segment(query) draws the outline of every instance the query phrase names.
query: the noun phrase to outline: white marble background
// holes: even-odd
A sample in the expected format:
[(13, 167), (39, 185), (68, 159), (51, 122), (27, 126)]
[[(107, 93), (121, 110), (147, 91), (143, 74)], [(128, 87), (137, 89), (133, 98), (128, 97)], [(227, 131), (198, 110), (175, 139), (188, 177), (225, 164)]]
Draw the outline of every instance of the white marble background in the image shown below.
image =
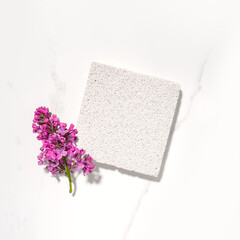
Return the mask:
[[(94, 0), (83, 1), (77, 0), (1, 0), (0, 5), (0, 109), (1, 116), (0, 129), (1, 168), (0, 181), (0, 227), (1, 239), (35, 240), (39, 239), (106, 239), (118, 239), (143, 240), (148, 239), (179, 240), (240, 240), (240, 149), (239, 145), (240, 123), (239, 105), (240, 101), (240, 30), (240, 1), (222, 0), (150, 0), (146, 1), (132, 0), (111, 1), (107, 0), (98, 1)], [(32, 132), (31, 125), (35, 108), (39, 106), (47, 106), (60, 117), (62, 121), (76, 123), (91, 61), (96, 61), (179, 82), (182, 87), (182, 98), (175, 129), (160, 181), (154, 182), (124, 174), (112, 170), (99, 168), (99, 181), (88, 182), (81, 174), (77, 179), (77, 190), (74, 196), (68, 194), (68, 179), (63, 177), (59, 182), (38, 166), (36, 158), (40, 144)]]

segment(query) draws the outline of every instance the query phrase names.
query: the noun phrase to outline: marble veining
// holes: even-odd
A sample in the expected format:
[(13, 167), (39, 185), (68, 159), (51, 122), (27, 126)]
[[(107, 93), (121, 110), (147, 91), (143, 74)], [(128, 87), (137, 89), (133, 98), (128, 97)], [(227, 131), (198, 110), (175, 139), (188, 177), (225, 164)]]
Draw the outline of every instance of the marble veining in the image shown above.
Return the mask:
[[(0, 65), (1, 159), (0, 231), (3, 239), (35, 240), (48, 239), (111, 239), (143, 240), (147, 239), (182, 240), (199, 240), (240, 239), (239, 222), (240, 211), (239, 204), (240, 160), (239, 145), (240, 123), (239, 104), (239, 70), (240, 42), (239, 13), (240, 5), (238, 1), (154, 1), (130, 1), (124, 0), (120, 2), (102, 1), (13, 1), (0, 2), (0, 25), (2, 33), (0, 47)], [(31, 129), (33, 112), (37, 106), (47, 106), (65, 122), (77, 124), (77, 120), (90, 66), (93, 61), (106, 63), (153, 76), (158, 76), (181, 84), (182, 96), (178, 115), (161, 178), (156, 181), (99, 165), (92, 178), (86, 178), (81, 174), (75, 176), (76, 193), (69, 197), (67, 178), (55, 179), (37, 165), (37, 156), (40, 146)]]

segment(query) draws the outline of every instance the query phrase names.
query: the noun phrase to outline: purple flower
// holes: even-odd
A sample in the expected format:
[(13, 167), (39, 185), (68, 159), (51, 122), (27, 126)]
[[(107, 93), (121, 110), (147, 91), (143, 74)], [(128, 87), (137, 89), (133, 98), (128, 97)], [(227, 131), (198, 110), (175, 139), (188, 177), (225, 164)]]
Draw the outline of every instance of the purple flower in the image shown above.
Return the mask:
[(81, 149), (79, 153), (81, 154), (79, 155), (84, 155), (85, 154), (85, 150)]
[(64, 127), (61, 127), (60, 129), (56, 131), (58, 133), (62, 135), (63, 137), (66, 133), (70, 132)]
[(67, 124), (60, 122), (58, 117), (50, 112), (48, 108), (44, 107), (41, 107), (36, 109), (34, 113), (34, 117), (32, 126), (33, 132), (38, 134), (37, 137), (38, 140), (42, 141), (41, 151), (37, 158), (38, 158), (38, 165), (46, 165), (46, 169), (54, 175), (61, 174), (65, 174), (69, 178), (70, 186), (70, 193), (72, 192), (72, 188), (71, 173), (78, 170), (82, 170), (84, 175), (91, 173), (95, 166), (92, 159), (90, 155), (85, 154), (85, 150), (76, 148), (76, 144), (77, 140), (76, 133), (77, 135), (77, 129), (74, 129), (74, 125), (72, 123), (68, 129)]
[(67, 150), (66, 152), (64, 148), (60, 148), (62, 149), (56, 149), (56, 153), (58, 154), (58, 159), (61, 159), (64, 155), (64, 158), (67, 154)]
[(40, 159), (38, 162), (38, 165), (42, 165), (43, 163), (42, 159), (41, 161)]

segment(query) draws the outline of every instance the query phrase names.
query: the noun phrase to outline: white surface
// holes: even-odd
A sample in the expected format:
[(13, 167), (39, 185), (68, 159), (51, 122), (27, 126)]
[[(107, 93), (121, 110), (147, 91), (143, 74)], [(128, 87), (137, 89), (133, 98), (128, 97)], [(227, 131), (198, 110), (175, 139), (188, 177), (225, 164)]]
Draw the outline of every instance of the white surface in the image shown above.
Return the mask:
[(159, 175), (160, 168), (165, 150), (176, 107), (180, 89), (179, 84), (168, 81), (158, 78), (141, 74), (99, 63), (92, 63), (88, 78), (86, 87), (77, 124), (78, 133), (80, 137), (78, 145), (85, 149), (93, 158), (97, 162), (134, 172), (155, 177)]
[[(54, 0), (43, 1), (31, 0), (15, 1), (0, 1), (0, 27), (1, 31), (0, 46), (0, 108), (1, 116), (0, 133), (1, 162), (0, 189), (0, 225), (1, 239), (25, 240), (48, 239), (118, 239), (139, 240), (152, 239), (177, 240), (240, 240), (240, 159), (239, 142), (240, 128), (239, 97), (240, 77), (239, 67), (240, 61), (239, 1), (194, 0), (144, 1), (93, 1)], [(178, 119), (160, 182), (152, 182), (107, 169), (99, 168), (99, 173), (102, 177), (100, 182), (89, 184), (81, 174), (77, 179), (77, 191), (74, 197), (69, 194), (67, 178), (63, 178), (58, 182), (37, 165), (37, 157), (40, 145), (32, 131), (31, 126), (34, 111), (36, 107), (43, 105), (49, 106), (51, 110), (59, 115), (62, 121), (76, 123), (79, 112), (79, 104), (83, 96), (91, 61), (102, 62), (181, 83), (183, 94)]]

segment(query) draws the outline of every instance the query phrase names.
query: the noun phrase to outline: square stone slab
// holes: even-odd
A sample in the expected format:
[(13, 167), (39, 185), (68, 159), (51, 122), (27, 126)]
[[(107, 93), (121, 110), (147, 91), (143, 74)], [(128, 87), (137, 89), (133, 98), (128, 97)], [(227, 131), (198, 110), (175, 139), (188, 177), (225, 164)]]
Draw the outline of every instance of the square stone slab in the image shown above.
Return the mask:
[(159, 173), (167, 142), (180, 90), (179, 84), (168, 81), (158, 78), (136, 73), (122, 69), (98, 63), (92, 63), (86, 87), (77, 125), (79, 139), (78, 146), (84, 149), (93, 157), (96, 162), (107, 164), (123, 169), (151, 176), (157, 177)]

